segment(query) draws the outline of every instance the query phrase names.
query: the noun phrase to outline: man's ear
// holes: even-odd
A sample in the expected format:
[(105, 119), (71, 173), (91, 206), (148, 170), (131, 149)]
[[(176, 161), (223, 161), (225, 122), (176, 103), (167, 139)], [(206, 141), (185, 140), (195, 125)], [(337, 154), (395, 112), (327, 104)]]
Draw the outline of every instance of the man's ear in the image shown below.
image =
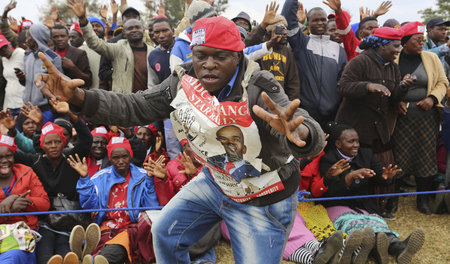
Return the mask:
[(243, 147), (242, 154), (245, 155), (246, 153), (246, 151), (247, 149), (245, 145)]

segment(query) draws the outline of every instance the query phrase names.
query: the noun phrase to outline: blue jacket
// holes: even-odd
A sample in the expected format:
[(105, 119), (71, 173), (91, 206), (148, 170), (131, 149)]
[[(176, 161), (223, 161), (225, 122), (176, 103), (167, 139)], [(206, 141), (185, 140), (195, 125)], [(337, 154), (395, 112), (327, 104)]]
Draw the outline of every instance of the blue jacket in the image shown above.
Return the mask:
[[(97, 172), (92, 178), (86, 177), (80, 177), (76, 187), (80, 197), (80, 204), (83, 209), (106, 209), (108, 204), (109, 196), (112, 186), (118, 183), (122, 183), (126, 180), (114, 170), (113, 165)], [(155, 190), (153, 177), (147, 177), (147, 172), (143, 169), (138, 167), (131, 163), (130, 166), (131, 174), (127, 196), (127, 207), (131, 208), (142, 207), (150, 207), (159, 206)], [(129, 215), (132, 222), (137, 222), (140, 211), (138, 210), (129, 210)], [(106, 212), (99, 212), (94, 220), (99, 226), (106, 216)]]
[(329, 116), (335, 114), (341, 99), (338, 93), (337, 84), (345, 65), (347, 61), (344, 49), (335, 42), (331, 41), (328, 35), (306, 35), (299, 30), (298, 20), (296, 14), (298, 8), (298, 4), (297, 0), (286, 0), (281, 13), (286, 19), (288, 24), (288, 40), (293, 52), (297, 66), (300, 80), (300, 97), (302, 101), (302, 108), (305, 108), (309, 112), (318, 113), (323, 116)]

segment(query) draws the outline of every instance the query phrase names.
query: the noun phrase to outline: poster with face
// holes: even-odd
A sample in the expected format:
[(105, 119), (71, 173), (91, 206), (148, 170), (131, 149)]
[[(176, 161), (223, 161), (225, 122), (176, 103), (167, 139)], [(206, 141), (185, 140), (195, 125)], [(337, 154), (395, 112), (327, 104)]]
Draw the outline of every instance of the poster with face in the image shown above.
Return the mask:
[(262, 172), (262, 162), (258, 157), (261, 150), (261, 143), (257, 126), (250, 115), (246, 99), (240, 102), (219, 102), (215, 96), (211, 96), (201, 85), (199, 81), (191, 76), (185, 75), (181, 82), (181, 87), (171, 104), (176, 110), (172, 112), (171, 119), (175, 132), (179, 140), (187, 139), (195, 155), (196, 159), (207, 167), (215, 181), (226, 195), (238, 202), (242, 202), (285, 189), (276, 171)]

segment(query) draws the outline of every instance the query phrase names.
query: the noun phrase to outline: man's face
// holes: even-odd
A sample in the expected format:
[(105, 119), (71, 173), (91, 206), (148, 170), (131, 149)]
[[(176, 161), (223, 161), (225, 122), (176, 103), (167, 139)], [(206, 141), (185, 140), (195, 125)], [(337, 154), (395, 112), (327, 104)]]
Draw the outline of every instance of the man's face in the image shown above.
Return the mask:
[(238, 161), (243, 160), (243, 156), (246, 152), (246, 147), (244, 144), (244, 139), (243, 135), (241, 131), (238, 127), (233, 126), (229, 126), (219, 130), (217, 133), (217, 139), (223, 146), (226, 152), (229, 162), (234, 162)]
[(244, 28), (247, 32), (250, 32), (250, 28), (251, 28), (249, 23), (247, 23), (249, 22), (245, 20), (240, 18), (237, 18), (234, 22), (238, 24)]
[(144, 30), (141, 24), (138, 20), (133, 19), (125, 22), (124, 25), (123, 35), (129, 42), (133, 42), (142, 41), (144, 32)]
[(64, 29), (52, 29), (52, 39), (56, 50), (65, 50), (68, 46), (69, 37), (67, 31)]
[(367, 37), (373, 34), (373, 29), (378, 28), (379, 26), (377, 21), (373, 20), (368, 20), (370, 21), (365, 22), (362, 27), (361, 27), (359, 31), (359, 35), (360, 39), (366, 38)]
[(327, 27), (327, 17), (326, 13), (322, 10), (313, 10), (309, 17), (308, 27), (311, 34), (318, 35), (323, 35), (326, 33)]
[(153, 25), (153, 36), (156, 41), (164, 48), (166, 49), (170, 49), (173, 45), (174, 44), (173, 31), (170, 25), (166, 22), (158, 22)]
[(83, 44), (84, 40), (81, 34), (78, 32), (74, 30), (72, 30), (69, 34), (69, 41), (71, 46), (79, 48), (77, 47), (79, 47)]
[(211, 93), (218, 92), (223, 88), (224, 88), (234, 75), (238, 65), (242, 56), (242, 53), (202, 46), (193, 46), (193, 66), (197, 77), (205, 89)]
[(441, 25), (438, 25), (433, 27), (428, 30), (428, 34), (431, 40), (436, 43), (444, 43), (447, 35), (446, 31), (446, 27), (447, 28), (445, 24)]
[(154, 37), (153, 30), (153, 26), (154, 22), (151, 20), (150, 21), (148, 24), (148, 29), (149, 35), (152, 41), (156, 44), (158, 44), (157, 41), (158, 40)]
[(127, 174), (129, 170), (130, 166), (131, 158), (130, 153), (124, 148), (116, 148), (112, 150), (110, 160), (115, 170), (122, 176)]
[(38, 49), (38, 45), (31, 35), (30, 32), (30, 30), (27, 30), (26, 35), (26, 41), (25, 41), (27, 45), (31, 50), (36, 51)]
[(330, 40), (331, 40), (340, 44), (341, 42), (342, 44), (342, 39), (340, 37), (339, 32), (338, 34), (337, 29), (335, 21), (330, 21), (332, 22), (328, 22), (326, 35), (330, 35)]
[(93, 158), (97, 160), (103, 159), (105, 156), (107, 151), (106, 147), (108, 142), (107, 142), (106, 138), (105, 138), (101, 136), (95, 136), (94, 138), (93, 136), (93, 141), (91, 147), (91, 151), (90, 153)]
[(101, 24), (97, 22), (92, 22), (91, 24), (93, 28), (94, 31), (99, 38), (103, 38), (105, 33), (105, 31)]
[(13, 50), (12, 51), (11, 45), (7, 44), (9, 45), (5, 45), (1, 48), (0, 49), (0, 56), (3, 57), (10, 58), (12, 54)]

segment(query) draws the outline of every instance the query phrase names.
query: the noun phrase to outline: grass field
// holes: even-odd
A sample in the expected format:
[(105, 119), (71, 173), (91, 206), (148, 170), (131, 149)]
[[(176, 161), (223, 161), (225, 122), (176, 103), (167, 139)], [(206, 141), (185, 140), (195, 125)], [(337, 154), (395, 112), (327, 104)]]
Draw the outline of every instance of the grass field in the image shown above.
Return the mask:
[[(407, 197), (400, 197), (399, 208), (398, 212), (395, 214), (396, 220), (388, 222), (390, 228), (396, 231), (400, 234), (402, 240), (406, 238), (411, 231), (420, 228), (424, 230), (426, 235), (424, 247), (416, 254), (411, 263), (414, 264), (450, 264), (450, 214), (440, 215), (424, 215), (418, 212), (415, 207), (415, 196), (409, 196)], [(217, 262), (219, 264), (230, 264), (234, 263), (231, 247), (228, 243), (222, 241), (216, 246)], [(391, 256), (390, 263), (396, 263), (394, 259)], [(292, 263), (294, 262), (284, 261), (282, 263)]]

